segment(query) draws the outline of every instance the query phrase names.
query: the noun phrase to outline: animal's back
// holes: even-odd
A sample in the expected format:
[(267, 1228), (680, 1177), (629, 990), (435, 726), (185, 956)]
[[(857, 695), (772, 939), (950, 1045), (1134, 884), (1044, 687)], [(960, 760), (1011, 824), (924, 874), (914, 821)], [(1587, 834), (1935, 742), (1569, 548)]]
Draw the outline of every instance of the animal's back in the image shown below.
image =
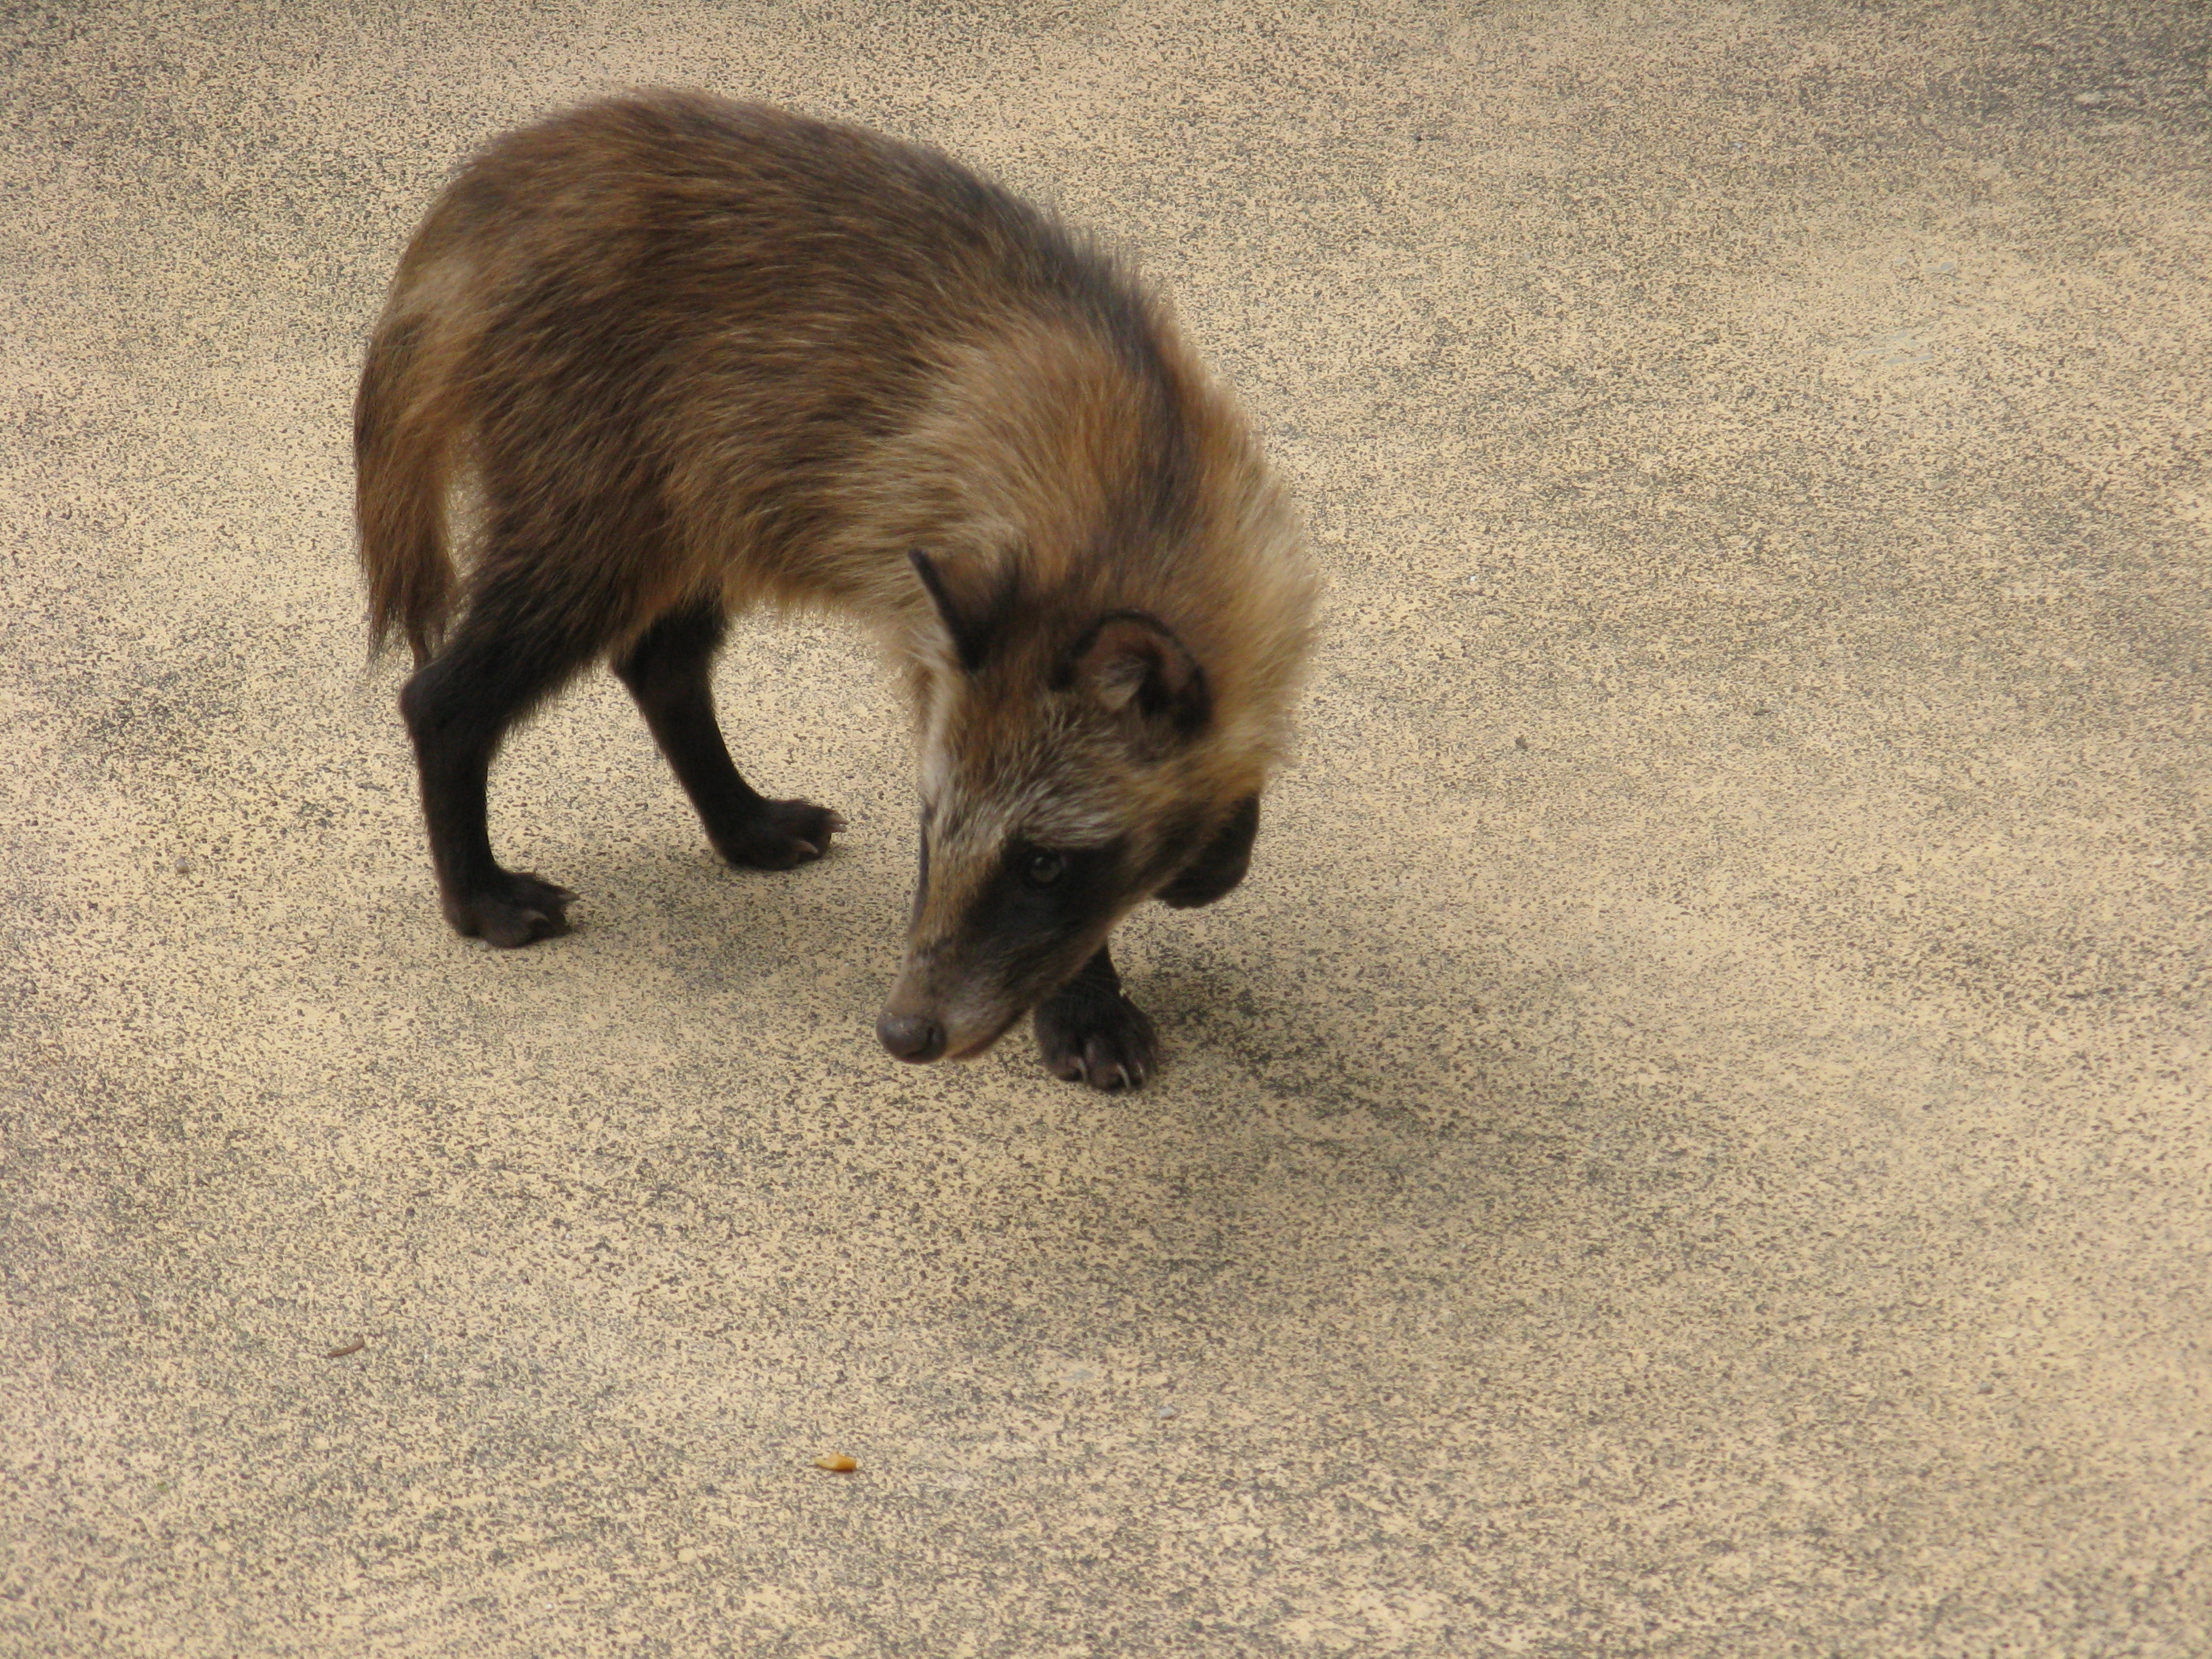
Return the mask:
[(696, 94), (653, 92), (582, 107), (498, 139), (471, 162), (431, 215), (410, 267), (457, 246), (498, 306), (525, 318), (555, 312), (573, 324), (582, 307), (610, 307), (590, 319), (593, 339), (682, 362), (687, 345), (795, 368), (819, 362), (822, 347), (883, 379), (870, 348), (908, 343), (914, 333), (970, 331), (1011, 305), (1061, 306), (1142, 331), (1142, 306), (1120, 275), (1045, 215), (938, 154), (850, 128)]

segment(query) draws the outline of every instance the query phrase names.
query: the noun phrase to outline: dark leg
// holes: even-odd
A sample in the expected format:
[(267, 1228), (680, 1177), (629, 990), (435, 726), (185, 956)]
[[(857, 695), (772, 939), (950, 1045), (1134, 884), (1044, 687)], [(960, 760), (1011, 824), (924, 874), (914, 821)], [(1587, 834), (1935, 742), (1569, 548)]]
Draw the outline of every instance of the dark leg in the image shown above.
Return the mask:
[(416, 751), (426, 822), (445, 915), (458, 932), (507, 949), (567, 931), (565, 910), (574, 894), (533, 875), (504, 870), (494, 857), (487, 832), (486, 786), (489, 765), (508, 727), (573, 673), (585, 653), (491, 621), (499, 612), (479, 604), (457, 635), (439, 655), (410, 678), (398, 700)]
[(696, 807), (713, 845), (732, 865), (781, 870), (818, 858), (828, 849), (832, 833), (846, 828), (840, 814), (807, 802), (765, 799), (745, 782), (731, 761), (714, 712), (710, 676), (712, 661), (726, 625), (720, 607), (702, 604), (673, 612), (658, 621), (613, 667), (633, 695), (658, 744)]
[(1056, 1078), (1087, 1082), (1094, 1088), (1109, 1091), (1141, 1086), (1158, 1064), (1157, 1041), (1151, 1019), (1121, 994), (1119, 976), (1103, 945), (1073, 980), (1037, 1006), (1033, 1018), (1043, 1061)]

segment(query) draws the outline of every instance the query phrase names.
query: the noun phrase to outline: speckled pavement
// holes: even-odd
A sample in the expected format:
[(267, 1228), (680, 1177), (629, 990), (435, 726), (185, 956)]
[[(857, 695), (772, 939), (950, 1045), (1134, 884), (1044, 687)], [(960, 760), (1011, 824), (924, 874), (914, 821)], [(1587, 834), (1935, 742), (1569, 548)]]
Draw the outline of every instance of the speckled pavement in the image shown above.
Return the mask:
[[(18, 1656), (2200, 1656), (2212, 1651), (2212, 945), (2207, 622), (2212, 526), (2212, 21), (2201, 5), (1472, 7), (293, 4), (10, 6), (0, 23), (0, 1653)], [(1139, 918), (1126, 962), (1170, 1050), (1157, 1086), (1115, 1101), (1048, 1080), (1020, 1039), (973, 1067), (902, 1069), (871, 1036), (910, 890), (912, 767), (891, 690), (838, 626), (749, 627), (720, 678), (733, 750), (763, 785), (837, 805), (854, 829), (825, 865), (778, 878), (721, 869), (612, 679), (592, 679), (515, 743), (494, 787), (501, 847), (582, 893), (573, 937), (514, 955), (467, 947), (438, 921), (388, 667), (368, 668), (349, 549), (347, 414), (357, 351), (402, 240), (452, 163), (489, 133), (597, 88), (697, 82), (933, 141), (1132, 245), (1249, 402), (1308, 511), (1333, 589), (1299, 766), (1273, 793), (1251, 883), (1217, 910)]]

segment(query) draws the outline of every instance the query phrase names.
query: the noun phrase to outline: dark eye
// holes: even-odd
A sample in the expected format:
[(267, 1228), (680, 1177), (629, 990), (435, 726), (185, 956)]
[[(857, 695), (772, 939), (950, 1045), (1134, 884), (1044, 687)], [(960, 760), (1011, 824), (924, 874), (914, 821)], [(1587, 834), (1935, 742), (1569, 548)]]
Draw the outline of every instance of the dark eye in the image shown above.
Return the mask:
[(1063, 854), (1046, 849), (1033, 849), (1022, 855), (1019, 863), (1021, 877), (1030, 886), (1041, 889), (1050, 887), (1060, 880), (1066, 870), (1066, 861)]

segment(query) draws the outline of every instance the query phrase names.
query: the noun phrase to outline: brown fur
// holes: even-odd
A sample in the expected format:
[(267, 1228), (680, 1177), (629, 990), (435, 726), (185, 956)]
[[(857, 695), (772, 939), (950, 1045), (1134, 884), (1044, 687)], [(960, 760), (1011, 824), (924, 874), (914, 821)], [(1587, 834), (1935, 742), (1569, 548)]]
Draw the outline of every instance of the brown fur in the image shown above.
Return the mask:
[[(1242, 871), (1253, 801), (1281, 757), (1310, 632), (1316, 584), (1294, 519), (1240, 418), (1159, 306), (1103, 253), (942, 156), (855, 130), (696, 94), (654, 92), (593, 105), (499, 139), (471, 162), (433, 208), (403, 258), (367, 356), (356, 407), (357, 508), (374, 638), (406, 637), (419, 670), (404, 693), (447, 917), (464, 932), (518, 945), (565, 926), (566, 890), (496, 866), (483, 822), (483, 777), (504, 730), (583, 666), (606, 659), (630, 687), (720, 848), (735, 862), (779, 867), (818, 856), (842, 821), (823, 808), (758, 798), (732, 768), (714, 725), (705, 677), (727, 615), (757, 605), (841, 607), (865, 618), (905, 672), (921, 734), (927, 869), (884, 1040), (908, 1058), (977, 1052), (1032, 1006), (1054, 1069), (1107, 1085), (1139, 1081), (1151, 1061), (1149, 1029), (1120, 995), (1103, 945), (1113, 921), (1152, 893), (1200, 893), (1206, 871)], [(1007, 887), (1015, 848), (1077, 854), (1084, 902), (1041, 886)]]

